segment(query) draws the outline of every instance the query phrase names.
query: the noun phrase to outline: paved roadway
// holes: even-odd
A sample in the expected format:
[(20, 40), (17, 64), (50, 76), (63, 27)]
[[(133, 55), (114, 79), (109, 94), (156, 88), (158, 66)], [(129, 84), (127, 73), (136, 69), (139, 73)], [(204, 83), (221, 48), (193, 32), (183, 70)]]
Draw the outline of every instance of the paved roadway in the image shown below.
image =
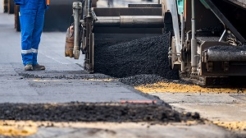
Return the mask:
[[(43, 33), (39, 53), (39, 63), (46, 65), (46, 71), (30, 72), (24, 72), (20, 56), (20, 33), (14, 31), (14, 15), (3, 14), (2, 12), (0, 14), (0, 69), (0, 103), (8, 102), (13, 103), (61, 103), (74, 101), (89, 102), (118, 102), (122, 100), (152, 100), (152, 96), (144, 95), (130, 87), (116, 81), (112, 81), (109, 77), (98, 73), (99, 79), (93, 79), (95, 75), (86, 74), (86, 72), (82, 70), (81, 65), (83, 62), (83, 58), (75, 60), (64, 57), (64, 48), (65, 34), (62, 32), (57, 32)], [(54, 123), (54, 127), (36, 127), (37, 130), (34, 135), (30, 136), (32, 138), (44, 138), (57, 137), (61, 138), (80, 137), (82, 135), (86, 137), (117, 137), (121, 138), (126, 137), (153, 137), (157, 138), (168, 137), (224, 137), (228, 136), (230, 132), (210, 124), (201, 124), (188, 126), (184, 124), (152, 125), (145, 123), (122, 123), (118, 124), (112, 123)], [(2, 1), (0, 1), (0, 11), (2, 11)], [(35, 79), (36, 76), (44, 78), (42, 79)], [(0, 122), (0, 130), (1, 128), (1, 120)], [(92, 132), (97, 132), (92, 135)], [(86, 77), (88, 79), (82, 79)]]

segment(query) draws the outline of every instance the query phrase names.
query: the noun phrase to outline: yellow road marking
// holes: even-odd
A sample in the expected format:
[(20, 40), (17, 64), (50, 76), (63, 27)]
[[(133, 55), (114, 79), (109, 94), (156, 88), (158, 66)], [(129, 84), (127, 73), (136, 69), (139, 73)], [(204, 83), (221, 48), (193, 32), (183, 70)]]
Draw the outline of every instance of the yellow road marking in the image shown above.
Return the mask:
[(171, 82), (156, 82), (158, 83), (143, 85), (137, 86), (134, 88), (140, 91), (145, 93), (156, 92), (178, 92), (182, 93), (191, 92), (206, 92), (223, 93), (236, 93), (240, 92), (241, 93), (245, 93), (246, 91), (246, 89), (228, 88), (204, 88), (197, 85), (184, 84), (180, 84)]
[(226, 128), (230, 130), (242, 131), (246, 131), (246, 121), (234, 122), (229, 122), (217, 121), (213, 121), (213, 123), (219, 126)]
[(29, 136), (35, 134), (37, 132), (37, 128), (38, 128), (36, 124), (30, 121), (21, 122), (9, 121), (0, 121), (0, 135), (9, 136)]

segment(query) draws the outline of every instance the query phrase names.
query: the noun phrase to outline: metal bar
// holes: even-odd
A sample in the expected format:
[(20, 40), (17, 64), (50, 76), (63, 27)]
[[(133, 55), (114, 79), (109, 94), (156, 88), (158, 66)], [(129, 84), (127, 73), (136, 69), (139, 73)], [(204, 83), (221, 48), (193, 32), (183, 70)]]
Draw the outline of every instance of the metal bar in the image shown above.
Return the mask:
[(94, 49), (95, 43), (94, 44), (95, 39), (94, 32), (93, 34), (92, 32), (91, 37), (91, 68), (90, 72), (92, 72), (93, 74), (94, 70), (94, 62), (95, 60), (94, 61), (95, 57), (95, 47)]
[(196, 32), (195, 15), (195, 0), (192, 0), (192, 16), (191, 20), (192, 26), (192, 31), (191, 46), (191, 62), (192, 70), (192, 74), (196, 74), (197, 72), (197, 41), (195, 36)]
[(149, 28), (163, 28), (164, 26), (163, 20), (164, 21), (162, 16), (120, 16), (118, 17), (97, 17), (98, 20), (95, 23), (95, 27), (113, 27), (130, 28), (134, 28), (132, 27), (140, 28), (144, 27)]
[(120, 25), (120, 17), (116, 17), (110, 16), (112, 17), (97, 17), (97, 20), (94, 25), (98, 27), (119, 27)]
[[(184, 31), (185, 33), (184, 28), (184, 18), (183, 14), (180, 15), (181, 19), (181, 41), (182, 49), (185, 41), (184, 38), (185, 40), (185, 35)], [(181, 72), (185, 72), (185, 65), (184, 60), (183, 62), (181, 57), (179, 57), (179, 59), (181, 62)]]
[(121, 26), (119, 27), (142, 27), (159, 28), (163, 28), (164, 26), (164, 20), (162, 16), (120, 16), (121, 21), (119, 22), (121, 22)]
[(78, 59), (80, 54), (80, 44), (79, 33), (80, 29), (79, 27), (80, 23), (80, 19), (82, 10), (82, 3), (80, 2), (74, 2), (73, 4), (73, 8), (74, 24), (74, 48), (73, 52), (75, 60), (76, 59)]
[(185, 37), (185, 33), (184, 35), (185, 29), (184, 31), (185, 24), (184, 26), (185, 23), (183, 14), (180, 15), (181, 21), (181, 45), (183, 46), (185, 39), (184, 41)]
[(219, 40), (220, 43), (224, 37), (227, 30), (225, 29), (222, 34)]

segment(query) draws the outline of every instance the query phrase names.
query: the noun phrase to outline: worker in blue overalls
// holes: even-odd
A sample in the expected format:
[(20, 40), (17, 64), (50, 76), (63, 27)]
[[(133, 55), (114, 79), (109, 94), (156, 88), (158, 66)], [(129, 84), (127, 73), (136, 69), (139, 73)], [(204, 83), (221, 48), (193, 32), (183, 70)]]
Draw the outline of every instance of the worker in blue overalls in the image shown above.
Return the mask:
[(42, 32), (43, 31), (44, 21), (45, 12), (49, 5), (46, 4), (50, 4), (45, 0), (14, 0), (16, 5), (20, 5), (20, 11), (19, 15), (20, 15), (21, 36), (21, 53), (22, 59), (24, 66), (24, 70), (26, 71), (39, 70), (45, 70), (45, 66), (38, 64), (37, 60), (38, 50)]

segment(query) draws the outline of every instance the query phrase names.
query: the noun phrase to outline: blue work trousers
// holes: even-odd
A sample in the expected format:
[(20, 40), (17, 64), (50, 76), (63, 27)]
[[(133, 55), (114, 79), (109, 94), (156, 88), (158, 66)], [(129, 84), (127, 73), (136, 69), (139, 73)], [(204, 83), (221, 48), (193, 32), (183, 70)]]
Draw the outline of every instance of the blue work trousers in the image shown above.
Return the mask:
[(21, 36), (21, 53), (23, 64), (25, 65), (29, 64), (34, 65), (38, 64), (37, 59), (39, 45), (44, 24), (44, 18), (45, 14), (46, 6), (45, 0), (24, 0), (23, 4), (20, 5), (20, 16)]

